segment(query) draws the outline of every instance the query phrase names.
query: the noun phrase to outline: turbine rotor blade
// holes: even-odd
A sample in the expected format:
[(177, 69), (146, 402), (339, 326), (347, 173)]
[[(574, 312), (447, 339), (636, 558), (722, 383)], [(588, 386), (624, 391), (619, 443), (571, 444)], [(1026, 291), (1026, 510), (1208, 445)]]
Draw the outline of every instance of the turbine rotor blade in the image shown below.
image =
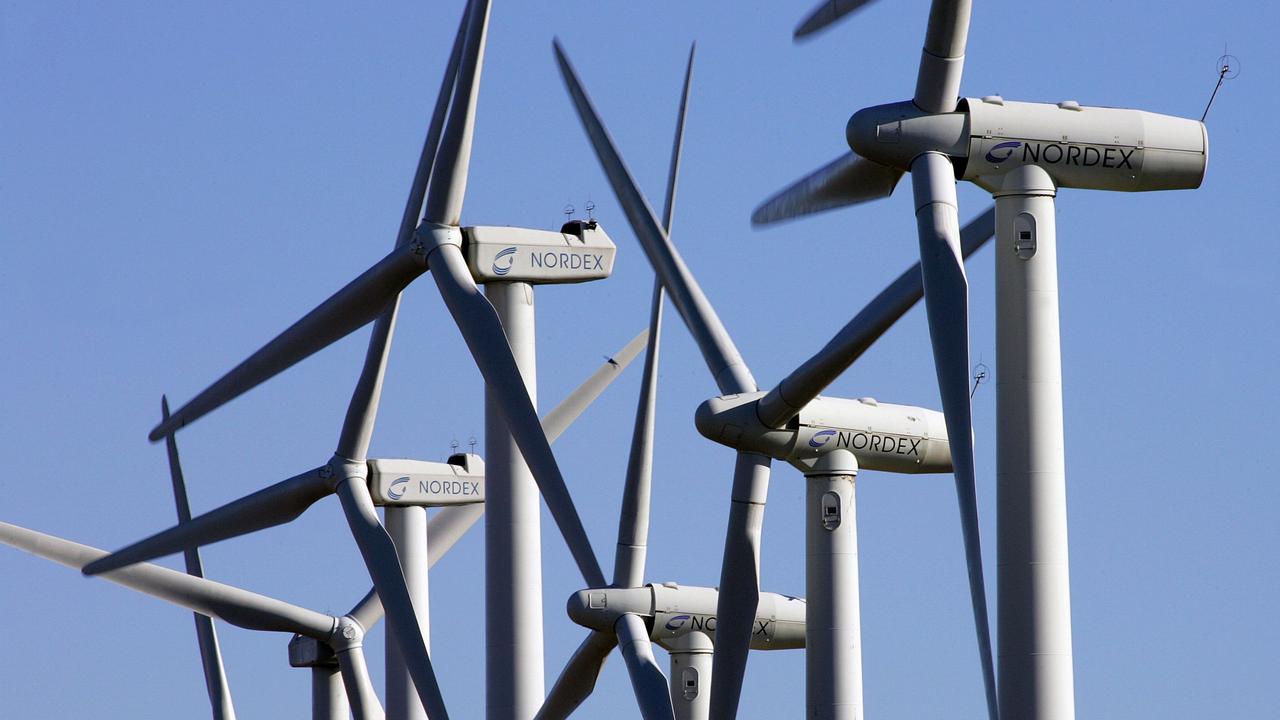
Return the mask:
[(913, 102), (921, 109), (933, 113), (945, 113), (954, 111), (958, 101), (971, 9), (971, 0), (932, 0)]
[(431, 273), (485, 381), (487, 392), (493, 393), (505, 421), (588, 587), (603, 587), (604, 577), (567, 488), (496, 313), (486, 297), (477, 289), (457, 245), (442, 244), (430, 255)]
[(900, 170), (879, 164), (853, 153), (849, 152), (809, 175), (797, 181), (761, 204), (752, 214), (751, 220), (754, 225), (765, 225), (837, 208), (889, 197), (903, 174)]
[(474, 524), (484, 514), (484, 503), (443, 508), (428, 521), (428, 568), (433, 567)]
[(371, 680), (362, 648), (359, 646), (336, 653), (345, 690), (351, 712), (356, 720), (383, 720), (385, 715)]
[(556, 58), (577, 112), (618, 200), (655, 271), (694, 338), (721, 392), (728, 394), (755, 391), (756, 384), (732, 340), (703, 292), (660, 226), (652, 210), (637, 186), (557, 40), (554, 44)]
[(793, 36), (795, 40), (805, 39), (832, 24), (844, 16), (869, 4), (871, 0), (824, 0), (796, 27)]
[(422, 216), (427, 191), (433, 172), (451, 99), (453, 95), (467, 35), (468, 22), (470, 15), (470, 1), (464, 7), (463, 12), (437, 96), (436, 102), (410, 190), (397, 236), (396, 247), (410, 242)]
[[(376, 417), (388, 356), (397, 319), (400, 299), (398, 293), (387, 309), (378, 317), (371, 334), (364, 364), (345, 417), (336, 452), (345, 459), (362, 460), (366, 457)], [(425, 195), (431, 175), (462, 53), (469, 11), (464, 9), (442, 82), (405, 206), (395, 244), (399, 248), (412, 240), (425, 202)]]
[(713, 674), (710, 703), (711, 718), (736, 718), (759, 598), (759, 559), (761, 530), (772, 460), (756, 453), (738, 452), (736, 459), (731, 505), (718, 594), (716, 638), (713, 654)]
[(650, 335), (650, 329), (645, 329), (611, 357), (585, 381), (575, 389), (558, 405), (541, 418), (541, 424), (549, 443), (553, 443), (578, 417), (621, 373), (639, 354), (645, 347)]
[(455, 82), (452, 102), (432, 173), (426, 204), (424, 220), (433, 224), (459, 226), (468, 174), (478, 92), (487, 35), (490, 4), (489, 0), (472, 0), (465, 17), (466, 29), (460, 65)]
[(926, 153), (915, 160), (911, 169), (920, 241), (921, 266), (932, 346), (952, 457), (974, 618), (990, 718), (997, 720), (996, 692), (979, 533), (969, 376), (968, 327), (968, 287), (960, 247), (954, 174), (950, 160), (938, 153)]
[[(656, 405), (657, 376), (664, 292), (660, 281), (655, 278), (652, 296), (646, 356), (627, 467), (614, 563), (614, 585), (618, 587), (638, 587), (643, 583), (646, 560), (650, 507), (653, 446)], [(696, 45), (690, 47), (669, 167), (667, 190), (663, 216), (664, 228), (669, 237), (671, 232), (682, 151)]]
[(397, 639), (401, 655), (413, 681), (423, 707), (432, 720), (445, 720), (448, 716), (428, 651), (426, 647), (393, 541), (379, 522), (365, 478), (357, 472), (339, 483), (336, 489), (349, 525), (386, 613), (388, 629)]
[(206, 389), (151, 431), (149, 438), (154, 442), (203, 416), (368, 323), (381, 313), (407, 284), (426, 270), (420, 250), (410, 244), (396, 249)]
[[(211, 617), (217, 618), (246, 629), (300, 634), (318, 638), (328, 638), (335, 624), (332, 617), (249, 591), (151, 564), (142, 564), (105, 573), (104, 579)], [(89, 563), (106, 555), (105, 551), (0, 521), (0, 542), (77, 570)]]
[(674, 720), (674, 712), (667, 679), (655, 660), (648, 633), (643, 621), (636, 615), (624, 614), (615, 625), (620, 650), (626, 662), (634, 691), (644, 720)]
[[(793, 371), (758, 402), (757, 413), (762, 422), (771, 427), (781, 427), (845, 371), (882, 335), (924, 296), (924, 288), (920, 265), (918, 261), (874, 298), (820, 350)], [(960, 230), (961, 253), (967, 258), (994, 236), (994, 209), (993, 205)]]
[(678, 113), (675, 134), (669, 166), (667, 190), (665, 198), (663, 217), (663, 228), (668, 237), (672, 230), (674, 206), (682, 155), (683, 142), (696, 48), (696, 42), (690, 47)]
[(570, 715), (592, 692), (609, 654), (618, 643), (614, 633), (592, 631), (577, 649), (561, 673), (536, 716), (535, 720), (562, 720)]
[(626, 473), (616, 546), (613, 582), (615, 587), (639, 587), (644, 581), (650, 508), (653, 442), (655, 423), (658, 354), (660, 350), (660, 333), (663, 309), (663, 291), (660, 283), (655, 280), (652, 297), (647, 349)]
[[(385, 612), (378, 596), (376, 588), (371, 588), (366, 594), (351, 610), (347, 615), (357, 622), (367, 631), (383, 619)], [(446, 509), (455, 509), (473, 506), (454, 506)]]
[(376, 418), (391, 344), (397, 320), (400, 297), (397, 293), (388, 307), (376, 320), (370, 337), (364, 363), (345, 416), (336, 450), (337, 456), (358, 461), (365, 461)]
[[(218, 640), (212, 619), (199, 613), (193, 613), (204, 678), (211, 705), (214, 720), (235, 720), (236, 716)], [(166, 438), (166, 449), (178, 520), (180, 524), (191, 520), (191, 516), (188, 497), (175, 438), (169, 434)], [(204, 573), (198, 548), (189, 548), (184, 551), (184, 559), (187, 572), (190, 576), (204, 578)], [(161, 396), (162, 420), (169, 417), (168, 397)]]
[(271, 486), (126, 547), (84, 567), (85, 574), (94, 575), (182, 551), (286, 523), (298, 517), (314, 503), (332, 492), (332, 483), (322, 475), (327, 466), (322, 466)]

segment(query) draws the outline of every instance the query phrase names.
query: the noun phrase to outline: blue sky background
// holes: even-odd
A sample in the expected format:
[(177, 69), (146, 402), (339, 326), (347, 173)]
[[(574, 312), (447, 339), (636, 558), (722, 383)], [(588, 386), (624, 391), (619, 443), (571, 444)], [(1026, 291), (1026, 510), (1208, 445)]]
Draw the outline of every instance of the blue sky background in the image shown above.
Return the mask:
[[(0, 519), (112, 549), (174, 523), (163, 448), (146, 443), (163, 391), (180, 405), (389, 249), (462, 3), (3, 3), (0, 17), (0, 409), (7, 470)], [(1198, 118), (1225, 43), (1244, 65), (1209, 115), (1211, 162), (1200, 191), (1129, 195), (1065, 190), (1058, 202), (1076, 697), (1079, 717), (1277, 716), (1280, 491), (1275, 480), (1277, 315), (1274, 142), (1280, 13), (1272, 3), (1092, 2), (1065, 4), (975, 2), (963, 93), (1122, 106)], [(700, 43), (674, 237), (763, 385), (771, 387), (916, 257), (910, 195), (757, 232), (748, 213), (770, 193), (845, 151), (843, 125), (857, 108), (911, 96), (928, 3), (882, 2), (799, 47), (789, 37), (810, 3), (497, 3), (493, 13), (464, 222), (558, 227), (563, 205), (592, 202), (619, 249), (614, 277), (601, 283), (539, 289), (539, 398), (548, 409), (645, 324), (652, 276), (588, 146), (553, 64), (549, 40), (559, 34), (644, 190), (659, 205), (685, 52)], [(202, 716), (207, 706), (189, 614), (15, 551), (0, 549), (0, 716), (29, 718)], [(863, 473), (858, 484), (866, 711), (877, 718), (984, 716), (951, 477)], [(367, 344), (362, 330), (180, 434), (194, 511), (202, 512), (327, 460)], [(718, 578), (733, 453), (696, 435), (691, 412), (715, 390), (694, 346), (673, 312), (665, 329), (648, 578), (714, 586)], [(482, 382), (429, 280), (407, 291), (372, 453), (438, 459), (482, 429)], [(344, 613), (370, 586), (335, 500), (327, 500), (289, 526), (206, 548), (209, 576), (321, 610)], [(483, 716), (482, 531), (473, 531), (431, 575), (433, 654), (450, 711), (459, 718)], [(639, 373), (631, 370), (555, 447), (599, 556), (610, 559)], [(309, 674), (286, 666), (286, 638), (219, 625), (232, 687), (242, 717), (306, 715)], [(939, 407), (923, 311), (913, 310), (828, 392)], [(803, 594), (802, 476), (775, 465), (765, 526), (764, 589)], [(582, 581), (544, 512), (544, 595), (548, 687), (584, 634), (560, 609)], [(803, 708), (803, 653), (753, 653), (742, 715), (798, 718)], [(975, 396), (988, 593), (994, 598), (994, 383)], [(993, 255), (987, 248), (970, 262), (973, 359), (994, 367)], [(622, 662), (615, 655), (581, 716), (635, 713)], [(962, 220), (990, 203), (980, 189), (961, 186)], [(383, 639), (374, 632), (366, 651), (380, 686)]]

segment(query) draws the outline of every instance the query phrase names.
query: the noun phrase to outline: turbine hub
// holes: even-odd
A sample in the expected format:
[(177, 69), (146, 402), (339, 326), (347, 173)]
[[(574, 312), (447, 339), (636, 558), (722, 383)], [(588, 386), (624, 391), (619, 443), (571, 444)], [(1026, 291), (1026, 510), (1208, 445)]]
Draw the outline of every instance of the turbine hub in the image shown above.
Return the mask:
[(849, 120), (846, 127), (846, 139), (851, 149), (858, 154), (877, 163), (909, 172), (912, 161), (921, 154), (927, 152), (938, 152), (948, 155), (955, 161), (961, 160), (967, 155), (969, 142), (967, 113), (962, 111), (936, 114), (927, 113), (909, 101), (869, 107), (858, 111)]
[(618, 619), (626, 613), (643, 617), (651, 617), (654, 609), (652, 592), (648, 586), (640, 588), (603, 588), (580, 590), (569, 597), (566, 608), (569, 616), (575, 623), (592, 630), (611, 632)]

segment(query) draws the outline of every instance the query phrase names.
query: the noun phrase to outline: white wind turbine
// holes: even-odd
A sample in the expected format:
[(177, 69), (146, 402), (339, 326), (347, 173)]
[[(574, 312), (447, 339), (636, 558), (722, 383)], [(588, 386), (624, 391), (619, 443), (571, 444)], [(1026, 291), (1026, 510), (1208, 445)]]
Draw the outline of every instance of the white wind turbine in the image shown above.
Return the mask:
[[(956, 454), (970, 458), (954, 464), (975, 621), (989, 702), (994, 716), (994, 687), (972, 467), (972, 441), (968, 430), (954, 443), (933, 411), (861, 400), (841, 400), (817, 395), (923, 295), (922, 266), (911, 267), (847, 324), (831, 341), (768, 393), (761, 392), (715, 312), (640, 193), (558, 43), (557, 58), (575, 107), (615, 192), (647, 256), (696, 341), (723, 395), (703, 404), (695, 417), (700, 433), (738, 450), (719, 596), (715, 682), (712, 686), (711, 711), (715, 718), (735, 717), (759, 594), (759, 538), (771, 459), (784, 459), (800, 468), (808, 477), (807, 546), (806, 700), (810, 717), (853, 717), (861, 714), (861, 671), (853, 482), (858, 466), (900, 472), (940, 472), (952, 469)], [(962, 255), (968, 255), (992, 235), (992, 211), (985, 212), (964, 229)]]
[[(848, 122), (845, 136), (852, 151), (788, 188), (756, 209), (753, 222), (767, 223), (889, 196), (905, 171), (911, 173), (935, 363), (950, 437), (955, 441), (970, 438), (967, 283), (960, 255), (955, 181), (967, 179), (993, 194), (996, 206), (997, 404), (997, 510), (999, 709), (1008, 718), (1074, 718), (1054, 196), (1060, 188), (1142, 191), (1196, 188), (1202, 183), (1207, 161), (1207, 132), (1202, 122), (1133, 110), (1083, 106), (1070, 100), (1055, 104), (1008, 102), (995, 94), (980, 99), (959, 97), (971, 8), (971, 0), (932, 0), (913, 99), (859, 110)], [(799, 38), (866, 4), (866, 0), (833, 0), (821, 4), (795, 31)], [(958, 471), (972, 475), (972, 453), (952, 448)], [(993, 718), (997, 705), (988, 697)]]

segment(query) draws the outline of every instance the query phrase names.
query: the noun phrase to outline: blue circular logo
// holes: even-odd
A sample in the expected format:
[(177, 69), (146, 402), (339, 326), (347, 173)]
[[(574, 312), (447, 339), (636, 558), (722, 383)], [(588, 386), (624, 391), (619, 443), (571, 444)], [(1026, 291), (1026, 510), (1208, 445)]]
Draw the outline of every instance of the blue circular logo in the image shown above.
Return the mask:
[(690, 615), (680, 615), (674, 617), (665, 624), (665, 628), (670, 631), (676, 631), (682, 628), (690, 619)]
[(813, 437), (809, 439), (809, 445), (813, 448), (820, 448), (827, 444), (831, 438), (837, 434), (837, 431), (829, 429), (817, 432)]
[(390, 484), (387, 493), (389, 498), (393, 500), (400, 500), (404, 495), (410, 478), (406, 476), (397, 479)]
[(998, 164), (1010, 158), (1015, 150), (1022, 145), (1022, 141), (1010, 141), (1000, 143), (995, 145), (986, 153), (985, 158), (989, 163)]
[(513, 246), (504, 249), (498, 252), (495, 257), (493, 262), (492, 269), (495, 274), (499, 276), (504, 276), (508, 274), (512, 268), (515, 259), (515, 255), (517, 248)]

